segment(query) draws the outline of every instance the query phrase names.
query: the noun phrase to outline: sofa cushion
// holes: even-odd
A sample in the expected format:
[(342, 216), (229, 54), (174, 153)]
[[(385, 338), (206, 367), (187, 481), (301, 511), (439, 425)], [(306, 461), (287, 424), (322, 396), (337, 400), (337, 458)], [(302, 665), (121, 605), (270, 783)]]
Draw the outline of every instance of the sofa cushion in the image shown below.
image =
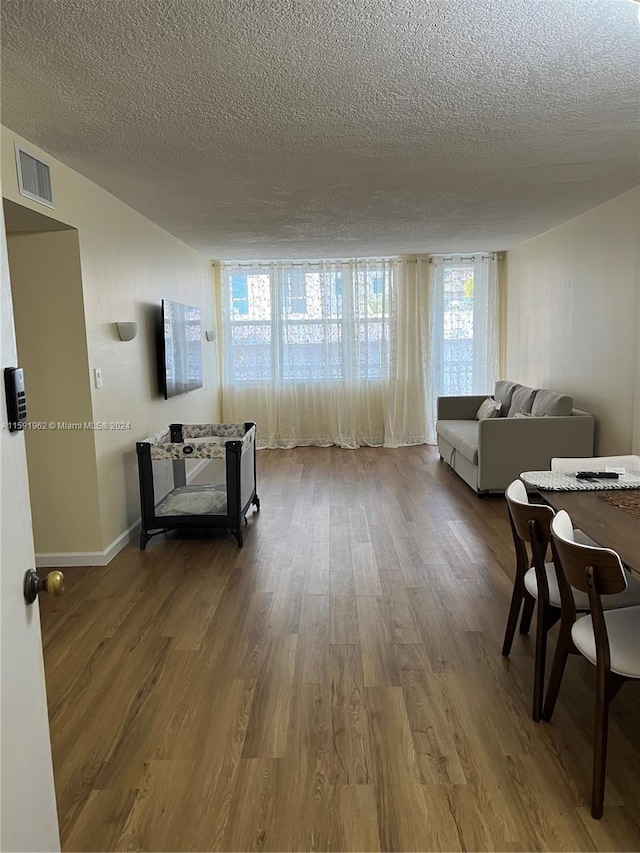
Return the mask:
[(436, 422), (436, 432), (446, 441), (473, 464), (478, 464), (478, 421), (474, 420), (446, 420)]
[(487, 418), (494, 418), (499, 416), (501, 408), (501, 403), (490, 397), (487, 397), (481, 404), (476, 413), (475, 418), (477, 420)]
[(507, 416), (512, 417), (518, 412), (526, 413), (531, 413), (534, 400), (537, 390), (526, 386), (518, 386), (514, 391), (511, 400), (511, 404)]
[(567, 395), (558, 393), (543, 389), (537, 391), (531, 410), (531, 414), (535, 417), (546, 416), (571, 416), (573, 407), (573, 398)]
[(500, 416), (506, 417), (510, 407), (513, 393), (514, 391), (519, 385), (514, 382), (506, 380), (501, 380), (496, 382), (495, 386), (494, 399), (502, 404)]

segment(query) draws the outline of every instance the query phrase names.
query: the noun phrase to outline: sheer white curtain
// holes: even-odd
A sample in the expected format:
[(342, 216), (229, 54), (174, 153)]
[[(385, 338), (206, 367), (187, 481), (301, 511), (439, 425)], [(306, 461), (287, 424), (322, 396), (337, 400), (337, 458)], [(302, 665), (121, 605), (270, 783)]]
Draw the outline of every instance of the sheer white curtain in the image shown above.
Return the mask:
[(366, 261), (262, 264), (252, 266), (224, 265), (222, 273), (223, 345), (223, 414), (225, 421), (252, 420), (257, 421), (260, 446), (275, 447), (337, 444), (344, 447), (384, 444), (385, 406), (389, 377), (390, 308), (394, 293), (393, 261), (383, 259)]
[(395, 282), (394, 300), (392, 308), (392, 338), (389, 393), (386, 408), (385, 446), (390, 447), (412, 444), (435, 443), (435, 421), (430, 417), (429, 392), (431, 369), (431, 353), (429, 345), (431, 320), (430, 279), (430, 266), (427, 258), (400, 258), (394, 264)]
[(432, 324), (430, 337), (431, 391), (429, 398), (430, 420), (434, 420), (438, 396), (493, 393), (499, 369), (499, 308), (497, 270), (497, 261), (494, 255), (475, 255), (470, 257), (457, 256), (445, 257), (433, 256), (430, 260), (430, 297)]
[(350, 260), (223, 265), (220, 274), (223, 360), (222, 404), (224, 421), (256, 420), (261, 447), (291, 447), (299, 445), (337, 445), (351, 448), (363, 445), (395, 447), (408, 444), (434, 443), (436, 384), (432, 368), (443, 365), (441, 354), (432, 341), (441, 326), (443, 341), (446, 336), (443, 306), (445, 300), (437, 296), (441, 284), (428, 258)]

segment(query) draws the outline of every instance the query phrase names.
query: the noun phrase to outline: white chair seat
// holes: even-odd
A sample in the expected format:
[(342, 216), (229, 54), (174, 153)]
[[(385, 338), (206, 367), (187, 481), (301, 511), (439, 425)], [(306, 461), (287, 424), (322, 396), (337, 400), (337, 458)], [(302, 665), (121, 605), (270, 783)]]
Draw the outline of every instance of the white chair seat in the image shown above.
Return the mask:
[[(603, 596), (602, 601), (603, 609), (608, 610), (631, 607), (640, 605), (640, 580), (626, 572), (628, 586), (626, 591), (620, 594)], [(545, 567), (549, 592), (549, 602), (552, 606), (561, 607), (560, 591), (558, 585), (556, 571), (553, 563), (545, 563)], [(530, 568), (525, 574), (524, 580), (525, 588), (534, 598), (538, 599), (537, 580), (534, 568)], [(588, 595), (576, 589), (572, 589), (576, 608), (578, 610), (586, 611), (590, 609)], [(638, 641), (640, 647), (640, 634)]]
[(618, 595), (608, 595), (602, 596), (602, 604), (604, 610), (610, 610), (622, 607), (627, 607), (640, 605), (640, 579), (626, 571), (625, 572), (627, 583), (627, 588), (625, 592)]
[(578, 528), (574, 528), (574, 538), (576, 543), (586, 545), (593, 547), (599, 547), (598, 543), (581, 530)]
[[(640, 606), (611, 610), (604, 613), (610, 650), (611, 671), (630, 678), (640, 678)], [(576, 647), (592, 664), (596, 665), (596, 648), (591, 615), (586, 615), (576, 620), (572, 627), (572, 638)]]
[[(549, 602), (552, 606), (559, 607), (561, 606), (560, 594), (555, 567), (553, 563), (545, 563), (545, 568), (549, 592)], [(531, 596), (537, 599), (538, 597), (537, 579), (534, 567), (530, 568), (525, 574), (524, 581), (525, 587)], [(573, 589), (574, 599), (576, 603), (576, 608), (580, 610), (589, 610), (588, 596)]]

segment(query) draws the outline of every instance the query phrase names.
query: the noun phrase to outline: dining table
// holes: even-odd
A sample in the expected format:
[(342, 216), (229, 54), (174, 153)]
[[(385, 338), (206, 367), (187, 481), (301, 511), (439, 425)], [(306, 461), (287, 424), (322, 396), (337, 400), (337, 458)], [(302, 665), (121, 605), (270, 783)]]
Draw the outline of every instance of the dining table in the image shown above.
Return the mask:
[(575, 475), (570, 479), (568, 474), (565, 489), (561, 478), (548, 472), (524, 472), (519, 476), (528, 485), (536, 488), (542, 500), (556, 511), (566, 510), (571, 518), (574, 528), (579, 528), (599, 545), (615, 550), (628, 570), (640, 578), (640, 481), (635, 487), (633, 479), (627, 480), (631, 485), (621, 482), (576, 480)]

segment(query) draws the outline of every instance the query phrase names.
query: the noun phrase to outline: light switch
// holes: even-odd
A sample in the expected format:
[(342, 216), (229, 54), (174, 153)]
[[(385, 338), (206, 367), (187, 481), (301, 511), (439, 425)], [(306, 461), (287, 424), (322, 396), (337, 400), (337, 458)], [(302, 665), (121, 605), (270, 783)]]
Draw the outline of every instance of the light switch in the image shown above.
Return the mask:
[(95, 389), (102, 389), (102, 372), (100, 368), (95, 368), (94, 371)]

